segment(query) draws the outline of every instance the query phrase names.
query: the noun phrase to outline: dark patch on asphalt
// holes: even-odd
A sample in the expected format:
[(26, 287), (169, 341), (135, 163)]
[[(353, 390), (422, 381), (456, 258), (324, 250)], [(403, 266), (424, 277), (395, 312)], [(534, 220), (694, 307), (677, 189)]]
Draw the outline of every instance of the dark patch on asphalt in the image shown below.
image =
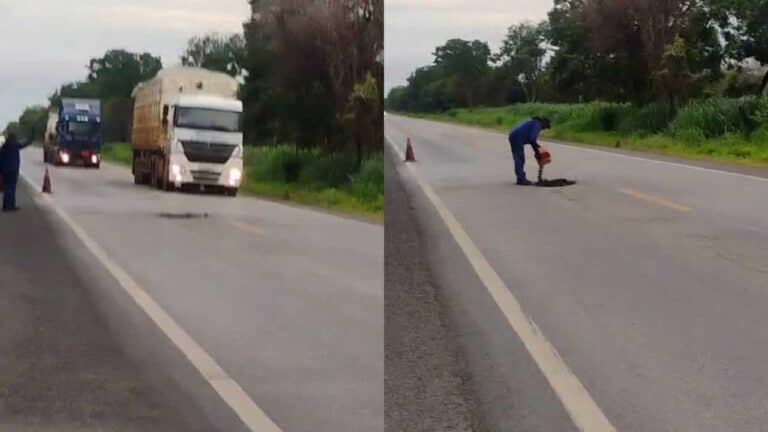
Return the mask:
[(425, 246), (414, 210), (394, 168), (391, 156), (387, 154), (385, 164), (385, 431), (434, 432), (476, 432), (486, 430), (479, 422), (468, 371), (462, 360), (461, 352), (441, 302), (427, 262)]
[(185, 213), (157, 213), (158, 217), (168, 219), (207, 219), (210, 215), (207, 213), (192, 213), (189, 212)]
[(0, 214), (0, 291), (0, 353), (0, 430), (59, 430), (63, 431), (94, 430), (116, 432), (214, 430), (211, 424), (190, 425), (188, 418), (200, 416), (169, 405), (156, 391), (149, 380), (122, 350), (90, 295), (89, 283), (75, 269), (66, 249), (58, 240), (43, 212), (30, 200), (27, 188), (19, 186), (19, 198), (22, 211), (12, 214)]
[(557, 179), (542, 179), (535, 183), (535, 186), (540, 187), (546, 187), (550, 188), (559, 187), (565, 187), (577, 184), (575, 181), (568, 180), (563, 178)]

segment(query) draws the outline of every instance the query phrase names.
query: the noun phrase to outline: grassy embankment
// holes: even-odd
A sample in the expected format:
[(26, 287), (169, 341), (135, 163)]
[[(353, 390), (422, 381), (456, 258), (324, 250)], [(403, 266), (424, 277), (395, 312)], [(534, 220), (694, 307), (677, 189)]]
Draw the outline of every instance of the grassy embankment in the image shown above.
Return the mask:
[[(365, 160), (360, 171), (355, 173), (354, 158), (341, 154), (326, 154), (313, 150), (299, 151), (288, 145), (273, 147), (245, 147), (245, 181), (241, 190), (245, 192), (318, 207), (339, 212), (358, 215), (382, 221), (384, 208), (383, 187), (383, 156), (373, 156)], [(130, 165), (132, 158), (130, 149), (126, 143), (109, 143), (104, 145), (103, 154), (105, 160)]]
[(454, 109), (438, 114), (416, 114), (419, 117), (496, 129), (505, 132), (520, 121), (535, 115), (546, 116), (552, 120), (553, 129), (545, 132), (544, 137), (589, 144), (652, 152), (698, 159), (732, 162), (756, 166), (768, 166), (768, 103), (752, 97), (737, 99), (716, 98), (697, 101), (682, 109), (670, 120), (665, 104), (655, 104), (640, 108), (623, 104), (598, 103), (574, 104), (521, 104), (504, 107), (465, 109)]

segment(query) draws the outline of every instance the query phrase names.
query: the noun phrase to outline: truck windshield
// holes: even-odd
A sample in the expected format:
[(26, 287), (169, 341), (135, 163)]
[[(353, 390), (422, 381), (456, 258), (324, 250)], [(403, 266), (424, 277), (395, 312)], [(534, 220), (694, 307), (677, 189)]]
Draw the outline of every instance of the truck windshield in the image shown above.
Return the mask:
[(81, 136), (84, 135), (88, 135), (98, 130), (98, 125), (82, 122), (69, 122), (67, 126), (67, 131), (69, 134)]
[(176, 110), (176, 126), (186, 128), (210, 130), (229, 132), (241, 132), (241, 113), (236, 112), (199, 108), (192, 108), (178, 107)]

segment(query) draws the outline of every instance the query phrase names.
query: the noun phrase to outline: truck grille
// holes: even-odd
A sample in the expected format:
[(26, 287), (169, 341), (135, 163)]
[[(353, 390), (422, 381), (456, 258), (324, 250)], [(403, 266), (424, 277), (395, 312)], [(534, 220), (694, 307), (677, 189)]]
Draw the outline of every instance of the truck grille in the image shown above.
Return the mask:
[(195, 183), (204, 184), (217, 184), (221, 174), (217, 172), (204, 170), (192, 170), (191, 174)]
[(185, 155), (190, 162), (215, 163), (226, 163), (233, 153), (236, 147), (235, 145), (223, 144), (195, 141), (181, 141)]

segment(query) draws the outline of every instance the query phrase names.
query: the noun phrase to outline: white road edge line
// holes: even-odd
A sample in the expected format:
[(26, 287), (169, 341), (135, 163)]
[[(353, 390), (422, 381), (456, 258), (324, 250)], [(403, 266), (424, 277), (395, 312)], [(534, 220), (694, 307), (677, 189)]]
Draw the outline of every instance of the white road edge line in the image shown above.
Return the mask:
[[(477, 274), (514, 330), (520, 338), (565, 408), (577, 428), (582, 431), (595, 432), (611, 432), (616, 430), (584, 386), (566, 364), (558, 352), (523, 310), (521, 305), (460, 224), (429, 184), (422, 179), (413, 165), (409, 164), (405, 167), (410, 170), (415, 180), (437, 211), (441, 218)], [(404, 154), (385, 133), (385, 139), (401, 161), (405, 159)]]
[(173, 320), (151, 296), (128, 275), (70, 216), (49, 197), (40, 193), (41, 188), (22, 172), (22, 178), (37, 191), (37, 197), (55, 211), (93, 255), (98, 259), (136, 303), (187, 358), (219, 395), (234, 411), (252, 432), (283, 432), (247, 394), (190, 335)]

